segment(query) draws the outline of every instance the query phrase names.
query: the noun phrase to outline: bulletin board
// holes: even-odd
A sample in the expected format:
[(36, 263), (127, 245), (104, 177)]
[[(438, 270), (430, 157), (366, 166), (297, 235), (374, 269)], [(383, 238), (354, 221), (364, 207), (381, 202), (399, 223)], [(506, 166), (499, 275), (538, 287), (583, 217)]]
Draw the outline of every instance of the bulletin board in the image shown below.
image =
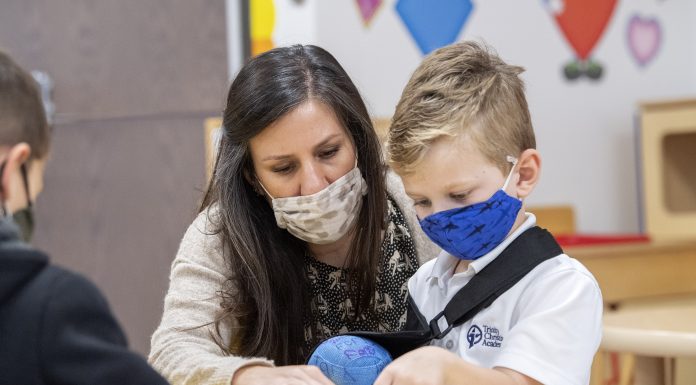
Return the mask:
[(667, 239), (696, 238), (696, 99), (648, 103), (643, 104), (640, 109), (639, 148), (641, 163), (643, 223), (644, 230), (654, 239)]
[(204, 120), (205, 150), (206, 181), (210, 180), (212, 173), (222, 133), (222, 119), (219, 117), (211, 117)]

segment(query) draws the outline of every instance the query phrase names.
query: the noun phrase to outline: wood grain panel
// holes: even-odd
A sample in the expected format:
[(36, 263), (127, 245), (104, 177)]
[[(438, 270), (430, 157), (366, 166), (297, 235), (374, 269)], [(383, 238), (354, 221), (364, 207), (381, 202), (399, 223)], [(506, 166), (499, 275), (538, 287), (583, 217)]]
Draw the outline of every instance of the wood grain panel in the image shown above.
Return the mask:
[(108, 1), (78, 0), (3, 0), (0, 9), (0, 47), (8, 51), (26, 68), (46, 70), (55, 80), (55, 100), (59, 119), (66, 120), (89, 118), (145, 115), (154, 113), (190, 111), (217, 111), (222, 110), (227, 80), (225, 2), (220, 0), (130, 0)]
[(563, 249), (567, 254), (579, 260), (595, 277), (601, 288), (604, 302), (609, 304), (618, 303), (625, 300), (655, 296), (674, 295), (689, 293), (696, 293), (696, 240), (676, 242), (652, 242), (648, 244), (639, 244), (569, 247)]
[(35, 245), (50, 252), (54, 262), (86, 274), (103, 290), (127, 333), (132, 347), (143, 354), (149, 352), (149, 338), (160, 319), (170, 266), (184, 231), (193, 219), (204, 181), (204, 148), (202, 132), (203, 116), (193, 116), (188, 118), (145, 120), (124, 119), (55, 126), (52, 152), (46, 173), (45, 188), (37, 203), (37, 224)]
[(160, 320), (170, 265), (184, 231), (193, 217), (205, 176), (202, 128), (205, 117), (218, 115), (224, 105), (228, 77), (227, 70), (225, 2), (220, 0), (130, 0), (108, 1), (78, 0), (2, 0), (0, 7), (0, 48), (7, 50), (24, 68), (45, 70), (55, 81), (54, 99), (57, 111), (54, 142), (46, 176), (45, 190), (37, 203), (36, 245), (50, 253), (55, 262), (86, 274), (104, 291), (136, 350), (144, 354), (149, 351), (149, 337)]

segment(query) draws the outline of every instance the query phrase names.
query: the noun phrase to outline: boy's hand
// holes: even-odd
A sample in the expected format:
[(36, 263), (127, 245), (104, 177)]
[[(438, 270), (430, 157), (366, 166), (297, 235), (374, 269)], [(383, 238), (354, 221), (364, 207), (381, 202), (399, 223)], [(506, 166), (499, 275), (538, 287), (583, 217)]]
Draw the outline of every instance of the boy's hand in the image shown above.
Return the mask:
[(444, 349), (433, 346), (426, 346), (410, 352), (400, 357), (387, 366), (374, 383), (374, 385), (461, 385), (472, 384), (503, 385), (543, 385), (537, 381), (517, 371), (506, 368), (498, 368), (490, 369), (477, 366), (469, 363), (460, 357)]
[(410, 352), (400, 357), (387, 366), (381, 373), (373, 385), (424, 385), (435, 384), (439, 385), (446, 384), (447, 368), (455, 361), (464, 361), (459, 357), (442, 348), (431, 346), (426, 346)]

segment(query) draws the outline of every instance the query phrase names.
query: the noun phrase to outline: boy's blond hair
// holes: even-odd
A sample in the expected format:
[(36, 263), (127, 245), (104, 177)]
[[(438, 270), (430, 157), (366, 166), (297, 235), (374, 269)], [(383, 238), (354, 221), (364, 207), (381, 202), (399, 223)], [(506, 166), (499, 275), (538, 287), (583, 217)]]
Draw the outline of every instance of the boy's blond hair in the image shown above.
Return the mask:
[(388, 135), (387, 149), (390, 163), (398, 172), (407, 174), (413, 171), (426, 153), (431, 143), (443, 136), (456, 137), (468, 137), (484, 156), (504, 173), (509, 172), (511, 165), (506, 160), (507, 155), (517, 156), (524, 150), (537, 147), (524, 92), (524, 84), (518, 75), (525, 70), (521, 67), (506, 64), (487, 46), (475, 42), (467, 41), (450, 45), (437, 50), (427, 57), (415, 71), (404, 90), (396, 109)]

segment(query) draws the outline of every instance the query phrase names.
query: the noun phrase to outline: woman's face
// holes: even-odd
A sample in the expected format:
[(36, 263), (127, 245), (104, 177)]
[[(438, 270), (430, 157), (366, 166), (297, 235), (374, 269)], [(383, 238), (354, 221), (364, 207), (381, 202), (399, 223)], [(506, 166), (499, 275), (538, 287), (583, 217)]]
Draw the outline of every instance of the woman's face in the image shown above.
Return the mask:
[(311, 100), (302, 104), (262, 131), (250, 140), (250, 148), (253, 165), (256, 176), (273, 198), (313, 195), (322, 190), (355, 167), (355, 151), (350, 137), (330, 108), (321, 102)]

